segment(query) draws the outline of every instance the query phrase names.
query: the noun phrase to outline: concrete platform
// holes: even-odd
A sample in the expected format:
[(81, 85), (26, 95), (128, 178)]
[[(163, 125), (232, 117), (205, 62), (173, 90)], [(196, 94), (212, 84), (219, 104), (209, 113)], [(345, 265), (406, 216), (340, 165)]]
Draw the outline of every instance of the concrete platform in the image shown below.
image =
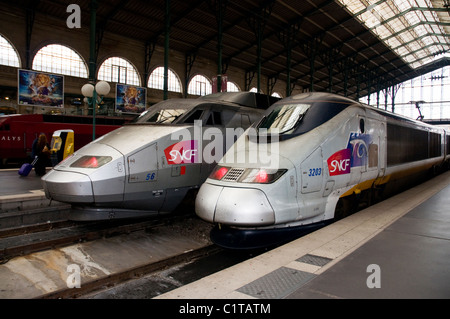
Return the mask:
[(228, 298), (263, 299), (366, 298), (450, 298), (450, 172), (446, 172), (427, 182), (283, 246), (187, 285), (158, 296), (158, 299), (205, 299), (212, 298), (217, 299)]
[(23, 177), (18, 174), (18, 169), (1, 169), (0, 174), (0, 229), (29, 225), (44, 222), (66, 220), (71, 205), (55, 201), (51, 201), (46, 198), (43, 188), (41, 178), (32, 171), (27, 177)]
[(21, 211), (47, 205), (50, 201), (46, 198), (43, 189), (41, 178), (35, 174), (33, 169), (28, 176), (24, 177), (18, 174), (18, 169), (2, 169), (0, 172), (0, 213), (3, 213), (13, 211)]
[(28, 176), (24, 177), (19, 175), (18, 172), (19, 169), (2, 169), (0, 172), (1, 185), (0, 188), (0, 196), (16, 195), (33, 193), (37, 190), (43, 190), (43, 186), (42, 184), (41, 177), (35, 174), (34, 169), (30, 172)]

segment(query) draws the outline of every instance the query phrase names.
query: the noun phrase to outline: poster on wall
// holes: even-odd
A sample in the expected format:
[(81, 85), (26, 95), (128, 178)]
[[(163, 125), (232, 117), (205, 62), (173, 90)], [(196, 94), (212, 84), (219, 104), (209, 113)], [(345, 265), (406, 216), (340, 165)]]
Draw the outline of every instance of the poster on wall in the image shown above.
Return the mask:
[(146, 106), (146, 88), (129, 85), (121, 84), (116, 84), (116, 112), (137, 113), (141, 113), (145, 110)]
[(38, 71), (24, 70), (18, 69), (18, 105), (25, 105), (39, 106), (52, 107), (63, 107), (64, 101), (64, 75), (56, 75)]

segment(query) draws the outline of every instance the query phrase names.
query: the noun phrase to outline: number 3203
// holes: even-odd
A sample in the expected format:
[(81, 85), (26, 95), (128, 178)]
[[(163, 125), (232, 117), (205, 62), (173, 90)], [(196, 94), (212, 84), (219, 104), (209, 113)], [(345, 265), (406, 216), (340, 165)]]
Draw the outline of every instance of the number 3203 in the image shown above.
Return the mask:
[(308, 176), (320, 176), (322, 171), (322, 168), (311, 168), (313, 169), (309, 169), (309, 173)]

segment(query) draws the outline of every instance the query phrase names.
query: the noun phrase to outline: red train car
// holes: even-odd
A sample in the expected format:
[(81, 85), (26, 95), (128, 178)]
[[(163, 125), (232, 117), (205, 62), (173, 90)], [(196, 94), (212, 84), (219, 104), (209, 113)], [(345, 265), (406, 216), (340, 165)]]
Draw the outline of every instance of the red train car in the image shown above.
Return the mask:
[[(18, 114), (8, 115), (0, 116), (0, 166), (4, 166), (10, 163), (21, 165), (23, 163), (30, 160), (30, 156), (33, 142), (36, 137), (41, 133), (45, 133), (50, 144), (50, 142), (54, 131), (62, 129), (73, 129), (75, 136), (75, 151), (85, 145), (92, 141), (93, 128), (92, 125), (92, 116), (53, 115), (39, 114), (24, 115)], [(96, 124), (95, 129), (97, 138), (131, 121), (134, 117), (114, 117), (96, 116)]]

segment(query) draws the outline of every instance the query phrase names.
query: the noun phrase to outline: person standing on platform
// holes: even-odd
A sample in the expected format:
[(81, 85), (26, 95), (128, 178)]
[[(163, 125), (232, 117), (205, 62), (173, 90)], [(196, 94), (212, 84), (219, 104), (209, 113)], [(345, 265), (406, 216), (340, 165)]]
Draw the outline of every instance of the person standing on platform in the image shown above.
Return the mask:
[(49, 163), (50, 159), (50, 148), (45, 134), (41, 133), (38, 138), (38, 142), (34, 144), (33, 152), (38, 158), (38, 159), (34, 166), (36, 175), (41, 176), (45, 175), (46, 171), (46, 167)]

